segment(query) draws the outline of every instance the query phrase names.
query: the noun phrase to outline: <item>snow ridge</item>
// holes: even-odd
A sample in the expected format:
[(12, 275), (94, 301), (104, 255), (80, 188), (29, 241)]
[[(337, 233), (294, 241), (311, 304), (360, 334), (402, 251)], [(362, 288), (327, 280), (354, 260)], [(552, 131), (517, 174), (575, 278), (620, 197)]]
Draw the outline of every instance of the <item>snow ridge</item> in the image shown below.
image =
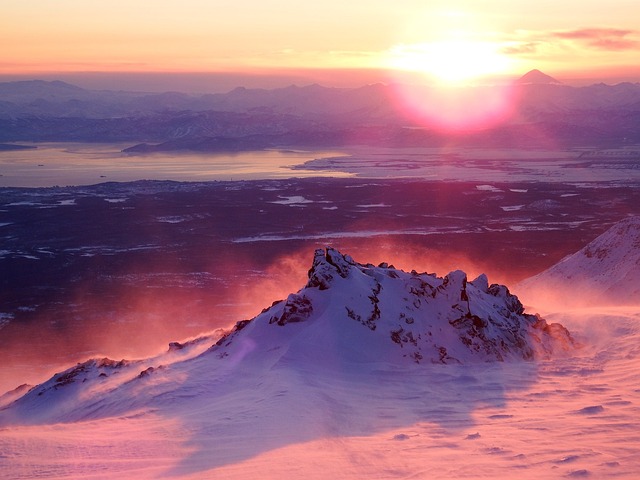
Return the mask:
[(583, 307), (597, 305), (640, 305), (640, 216), (633, 216), (622, 220), (577, 252), (566, 257), (547, 270), (520, 283), (516, 288), (530, 303), (540, 305), (546, 303)]
[(504, 285), (490, 284), (484, 274), (469, 282), (464, 272), (456, 270), (441, 278), (429, 273), (405, 272), (385, 263), (379, 265), (361, 264), (331, 247), (315, 251), (307, 283), (302, 289), (273, 304), (253, 319), (240, 321), (228, 332), (183, 343), (172, 342), (166, 354), (146, 360), (119, 361), (96, 359), (81, 363), (34, 388), (0, 411), (0, 423), (38, 423), (75, 421), (130, 414), (141, 409), (161, 408), (164, 403), (199, 401), (220, 394), (210, 387), (220, 382), (242, 383), (246, 378), (267, 378), (274, 371), (313, 376), (321, 372), (349, 373), (363, 379), (372, 370), (427, 368), (431, 364), (466, 364), (531, 360), (548, 357), (572, 349), (573, 341), (568, 331), (560, 324), (549, 324), (537, 315), (526, 314), (520, 301)]
[[(281, 337), (275, 343), (286, 346), (287, 351), (302, 351), (304, 357), (323, 357), (327, 347), (337, 350), (339, 354), (360, 361), (372, 361), (377, 358), (392, 362), (437, 363), (466, 363), (513, 360), (527, 360), (550, 356), (553, 352), (569, 349), (572, 344), (571, 336), (561, 325), (550, 324), (538, 316), (526, 314), (520, 301), (504, 285), (489, 285), (486, 276), (481, 275), (470, 283), (464, 271), (454, 271), (441, 278), (433, 274), (401, 271), (385, 263), (378, 266), (357, 264), (351, 257), (331, 248), (316, 251), (306, 287), (282, 301), (276, 302), (253, 320), (239, 323), (229, 335), (221, 339), (211, 350), (222, 356), (233, 355), (233, 344), (236, 338), (249, 339), (258, 344), (261, 338)], [(289, 327), (290, 331), (281, 334), (273, 332), (273, 327)]]

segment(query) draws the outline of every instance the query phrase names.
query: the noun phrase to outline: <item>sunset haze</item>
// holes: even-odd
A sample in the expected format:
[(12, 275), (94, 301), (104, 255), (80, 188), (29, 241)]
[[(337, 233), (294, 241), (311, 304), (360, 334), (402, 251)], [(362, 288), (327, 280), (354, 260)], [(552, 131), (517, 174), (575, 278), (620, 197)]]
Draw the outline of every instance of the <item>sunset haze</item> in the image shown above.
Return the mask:
[(640, 9), (636, 1), (616, 0), (603, 7), (602, 2), (499, 1), (479, 2), (465, 1), (403, 2), (339, 2), (332, 0), (319, 4), (285, 2), (222, 1), (210, 2), (200, 0), (143, 2), (116, 0), (108, 3), (65, 0), (54, 2), (39, 0), (29, 2), (5, 1), (0, 25), (3, 53), (0, 59), (0, 75), (6, 77), (85, 72), (114, 72), (231, 73), (293, 76), (306, 71), (303, 77), (331, 83), (350, 82), (354, 84), (397, 79), (394, 70), (423, 74), (426, 81), (475, 82), (487, 77), (516, 77), (536, 67), (563, 79), (577, 80), (584, 78), (612, 82), (637, 79), (639, 72), (640, 34), (636, 27)]
[(0, 478), (187, 480), (560, 479), (639, 480), (640, 461), (640, 0), (366, 0), (313, 2), (284, 0), (0, 0)]

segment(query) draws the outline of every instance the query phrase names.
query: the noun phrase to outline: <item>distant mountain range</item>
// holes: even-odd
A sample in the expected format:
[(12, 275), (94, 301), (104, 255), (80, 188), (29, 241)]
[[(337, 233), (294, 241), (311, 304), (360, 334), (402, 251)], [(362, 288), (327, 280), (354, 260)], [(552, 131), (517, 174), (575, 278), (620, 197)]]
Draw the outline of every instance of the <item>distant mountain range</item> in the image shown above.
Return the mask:
[[(224, 94), (195, 95), (173, 92), (158, 94), (138, 92), (88, 90), (62, 82), (28, 81), (0, 83), (0, 142), (43, 141), (132, 142), (132, 152), (163, 150), (234, 150), (294, 146), (338, 146), (348, 144), (399, 146), (430, 146), (454, 140), (463, 144), (513, 146), (532, 146), (552, 143), (562, 145), (618, 145), (640, 142), (640, 83), (575, 87), (565, 85), (535, 69), (510, 86), (488, 86), (461, 88), (453, 92), (464, 105), (467, 99), (487, 97), (508, 90), (512, 109), (510, 115), (501, 122), (489, 127), (476, 126), (473, 130), (443, 131), (412, 115), (399, 97), (400, 86), (376, 84), (355, 88), (329, 88), (318, 85), (294, 86), (270, 90), (238, 88)], [(415, 100), (425, 111), (443, 109), (437, 100), (439, 93), (425, 88)]]

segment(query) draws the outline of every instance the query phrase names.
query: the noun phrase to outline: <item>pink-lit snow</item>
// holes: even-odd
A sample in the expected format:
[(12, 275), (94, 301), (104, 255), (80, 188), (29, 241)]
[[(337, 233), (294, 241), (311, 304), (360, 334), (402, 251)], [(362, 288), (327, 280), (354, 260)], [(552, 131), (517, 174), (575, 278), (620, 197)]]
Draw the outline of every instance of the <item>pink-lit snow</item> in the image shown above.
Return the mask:
[[(8, 478), (300, 478), (315, 479), (338, 478), (636, 478), (640, 469), (640, 311), (637, 306), (602, 306), (572, 310), (536, 304), (526, 312), (540, 311), (550, 327), (556, 322), (568, 328), (574, 341), (570, 343), (561, 327), (534, 330), (532, 317), (519, 317), (517, 305), (497, 286), (489, 296), (486, 276), (467, 283), (463, 272), (453, 272), (445, 278), (396, 270), (388, 266), (355, 266), (335, 252), (336, 270), (326, 267), (317, 254), (308, 287), (263, 312), (251, 322), (238, 324), (233, 333), (175, 345), (156, 358), (126, 362), (95, 360), (77, 366), (36, 387), (0, 413), (0, 468)], [(509, 317), (529, 334), (524, 345), (515, 337), (509, 349), (498, 348), (502, 361), (475, 336), (461, 343), (461, 332), (491, 331), (484, 339), (510, 340), (497, 325)], [(457, 324), (454, 317), (467, 318), (466, 312), (491, 321), (486, 326)], [(526, 360), (520, 354), (531, 346), (534, 357)], [(438, 347), (446, 347), (450, 359), (437, 355)], [(425, 337), (407, 336), (416, 329)], [(525, 290), (520, 298), (529, 306)], [(395, 337), (400, 320), (403, 328)]]

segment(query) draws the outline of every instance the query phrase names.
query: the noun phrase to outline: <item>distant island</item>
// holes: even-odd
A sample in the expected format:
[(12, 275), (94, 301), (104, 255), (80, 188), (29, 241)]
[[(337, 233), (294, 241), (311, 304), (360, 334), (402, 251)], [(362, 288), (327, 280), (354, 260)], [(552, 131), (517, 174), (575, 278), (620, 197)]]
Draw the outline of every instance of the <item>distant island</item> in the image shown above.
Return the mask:
[(34, 146), (30, 146), (13, 144), (0, 143), (0, 151), (5, 151), (22, 150), (35, 149), (38, 147)]

